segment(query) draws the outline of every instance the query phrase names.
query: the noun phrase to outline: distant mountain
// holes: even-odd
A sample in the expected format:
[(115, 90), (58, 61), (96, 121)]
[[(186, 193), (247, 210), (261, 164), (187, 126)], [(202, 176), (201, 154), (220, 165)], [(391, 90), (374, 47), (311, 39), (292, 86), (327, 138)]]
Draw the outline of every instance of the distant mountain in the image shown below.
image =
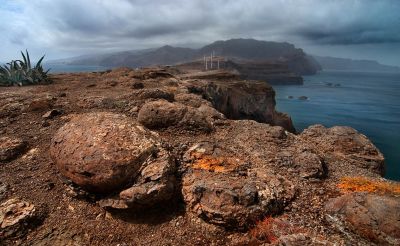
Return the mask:
[(69, 59), (63, 60), (64, 64), (116, 67), (124, 66), (131, 67), (141, 67), (157, 65), (173, 65), (198, 59), (202, 59), (205, 55), (209, 56), (213, 51), (215, 56), (222, 56), (233, 60), (250, 61), (269, 61), (280, 62), (288, 65), (290, 71), (300, 75), (315, 74), (320, 68), (313, 58), (304, 53), (302, 49), (297, 48), (293, 45), (288, 43), (270, 42), (251, 39), (232, 39), (225, 41), (217, 41), (211, 44), (205, 46), (199, 49), (194, 49), (168, 46), (164, 46), (157, 49), (152, 49), (136, 51), (130, 51), (92, 56), (77, 57)]
[(329, 57), (313, 56), (318, 63), (320, 64), (323, 69), (330, 70), (345, 70), (362, 71), (366, 71), (389, 72), (400, 72), (400, 67), (385, 65), (381, 64), (376, 61), (370, 60), (357, 60), (342, 58)]

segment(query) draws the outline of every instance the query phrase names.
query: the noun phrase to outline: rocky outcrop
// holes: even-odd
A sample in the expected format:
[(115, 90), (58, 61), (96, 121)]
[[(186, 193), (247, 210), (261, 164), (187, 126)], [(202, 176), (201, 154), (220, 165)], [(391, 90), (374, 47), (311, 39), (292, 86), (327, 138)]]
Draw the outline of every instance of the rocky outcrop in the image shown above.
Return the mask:
[(240, 159), (228, 150), (209, 142), (203, 142), (195, 145), (188, 150), (185, 155), (185, 160), (189, 170), (184, 174), (182, 182), (182, 192), (188, 209), (207, 221), (211, 223), (223, 226), (227, 228), (244, 229), (266, 215), (273, 215), (281, 212), (285, 206), (294, 196), (294, 187), (292, 183), (279, 175), (273, 175), (266, 169), (258, 168), (254, 168), (245, 161)]
[(258, 122), (271, 124), (272, 125), (279, 125), (291, 132), (295, 132), (291, 119), (288, 115), (275, 111), (275, 92), (271, 86), (263, 82), (249, 81), (214, 81), (212, 82), (197, 83), (197, 88), (192, 87), (196, 87), (196, 83), (191, 85), (189, 90), (196, 91), (201, 91), (202, 95), (213, 104), (216, 109), (224, 114), (228, 119), (250, 119)]
[(300, 134), (300, 138), (304, 141), (318, 149), (319, 153), (323, 154), (326, 159), (335, 160), (345, 160), (352, 165), (367, 169), (382, 175), (384, 174), (384, 158), (382, 154), (372, 143), (366, 136), (361, 134), (351, 127), (337, 126), (331, 128), (327, 128), (321, 125), (315, 125), (309, 127)]
[(349, 193), (336, 198), (332, 199), (326, 204), (326, 210), (331, 214), (327, 216), (327, 220), (335, 225), (340, 230), (347, 226), (348, 226), (359, 235), (381, 245), (400, 245), (400, 198), (388, 196), (364, 193)]

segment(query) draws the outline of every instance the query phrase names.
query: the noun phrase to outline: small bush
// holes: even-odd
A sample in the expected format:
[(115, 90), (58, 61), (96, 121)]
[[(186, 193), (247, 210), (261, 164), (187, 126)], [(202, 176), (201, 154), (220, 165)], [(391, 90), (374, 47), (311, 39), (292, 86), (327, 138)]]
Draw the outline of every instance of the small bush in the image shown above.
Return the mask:
[(339, 185), (338, 183), (338, 188), (346, 192), (365, 192), (383, 194), (400, 195), (400, 183), (370, 179), (363, 177), (345, 177), (341, 179)]
[(48, 73), (50, 69), (45, 72), (41, 63), (43, 62), (44, 56), (40, 58), (34, 67), (32, 67), (28, 51), (27, 50), (25, 54), (21, 52), (23, 60), (14, 60), (10, 62), (3, 66), (0, 66), (0, 86), (12, 86), (16, 85), (20, 86), (27, 85), (44, 84), (48, 84), (52, 82), (48, 77)]

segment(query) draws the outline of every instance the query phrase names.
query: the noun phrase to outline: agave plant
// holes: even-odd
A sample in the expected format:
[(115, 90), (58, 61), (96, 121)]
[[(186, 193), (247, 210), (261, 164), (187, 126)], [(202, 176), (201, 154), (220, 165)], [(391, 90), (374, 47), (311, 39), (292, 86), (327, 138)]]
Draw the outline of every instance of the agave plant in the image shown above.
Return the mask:
[(27, 50), (25, 55), (21, 50), (23, 60), (14, 60), (10, 62), (3, 66), (0, 66), (0, 86), (10, 86), (17, 85), (21, 86), (25, 85), (44, 84), (48, 84), (52, 82), (48, 77), (48, 73), (50, 69), (45, 72), (42, 63), (44, 56), (41, 57), (34, 67), (32, 67), (28, 51)]

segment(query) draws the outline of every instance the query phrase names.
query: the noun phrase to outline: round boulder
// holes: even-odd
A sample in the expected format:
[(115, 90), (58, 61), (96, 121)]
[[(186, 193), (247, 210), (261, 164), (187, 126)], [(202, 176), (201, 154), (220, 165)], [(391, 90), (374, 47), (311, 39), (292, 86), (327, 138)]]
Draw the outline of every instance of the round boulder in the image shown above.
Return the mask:
[(157, 143), (151, 133), (143, 128), (135, 121), (123, 115), (103, 112), (98, 112), (71, 116), (71, 120), (57, 131), (51, 142), (50, 151), (51, 157), (62, 174), (81, 187), (90, 191), (102, 193), (106, 193), (121, 188), (134, 180), (137, 175), (143, 163), (157, 151)]

